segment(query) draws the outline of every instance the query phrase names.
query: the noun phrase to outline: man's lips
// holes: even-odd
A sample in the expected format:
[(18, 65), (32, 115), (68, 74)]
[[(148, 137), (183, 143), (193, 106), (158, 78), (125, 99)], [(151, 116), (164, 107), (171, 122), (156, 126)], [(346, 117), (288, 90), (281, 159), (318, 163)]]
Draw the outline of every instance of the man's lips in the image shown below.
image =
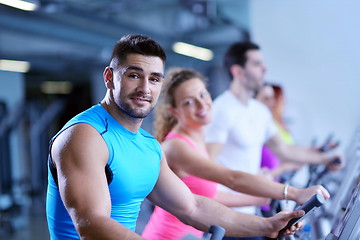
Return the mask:
[(146, 102), (150, 102), (148, 103), (152, 102), (152, 98), (151, 97), (135, 96), (131, 96), (130, 98), (136, 102), (141, 103)]

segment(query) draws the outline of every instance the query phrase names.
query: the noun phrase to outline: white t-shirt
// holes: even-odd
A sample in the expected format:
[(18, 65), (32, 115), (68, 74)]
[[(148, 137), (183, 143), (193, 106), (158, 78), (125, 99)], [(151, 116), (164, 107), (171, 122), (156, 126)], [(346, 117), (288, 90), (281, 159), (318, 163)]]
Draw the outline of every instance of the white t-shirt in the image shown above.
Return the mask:
[[(261, 153), (262, 147), (266, 141), (276, 134), (277, 129), (270, 112), (266, 106), (254, 99), (250, 99), (247, 105), (244, 104), (238, 99), (228, 90), (215, 99), (213, 107), (213, 115), (211, 123), (207, 126), (205, 134), (207, 143), (220, 143), (225, 145), (216, 160), (220, 164), (230, 169), (235, 170), (242, 171), (253, 174), (258, 174), (261, 162)], [(254, 214), (256, 213), (256, 207), (243, 207), (239, 208), (233, 208), (239, 211)], [(222, 185), (219, 185), (219, 190), (235, 192), (234, 191)]]

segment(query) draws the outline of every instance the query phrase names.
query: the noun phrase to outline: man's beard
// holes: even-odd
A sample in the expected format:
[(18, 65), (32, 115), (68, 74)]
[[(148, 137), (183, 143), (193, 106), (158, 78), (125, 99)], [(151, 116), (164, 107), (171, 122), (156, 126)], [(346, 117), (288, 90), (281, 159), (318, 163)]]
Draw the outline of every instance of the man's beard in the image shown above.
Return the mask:
[[(150, 114), (154, 108), (154, 106), (153, 106), (146, 110), (140, 110), (134, 107), (132, 107), (130, 103), (124, 102), (122, 103), (118, 103), (116, 104), (119, 110), (129, 116), (133, 118), (139, 118), (143, 119), (144, 118)], [(149, 99), (150, 101), (153, 99)]]

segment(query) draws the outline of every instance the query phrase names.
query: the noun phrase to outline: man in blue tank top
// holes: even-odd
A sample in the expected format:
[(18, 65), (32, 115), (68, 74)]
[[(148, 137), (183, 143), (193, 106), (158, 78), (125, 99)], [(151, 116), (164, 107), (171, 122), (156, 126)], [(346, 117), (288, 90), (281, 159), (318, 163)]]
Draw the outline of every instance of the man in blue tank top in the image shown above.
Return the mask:
[[(140, 206), (145, 197), (176, 216), (182, 221), (206, 232), (211, 225), (219, 225), (225, 228), (228, 236), (253, 236), (262, 235), (275, 238), (291, 218), (300, 217), (303, 211), (284, 211), (271, 218), (264, 218), (238, 213), (210, 199), (192, 194), (185, 184), (169, 169), (159, 144), (152, 136), (140, 128), (143, 120), (153, 109), (160, 94), (163, 81), (166, 56), (164, 51), (158, 43), (147, 37), (139, 35), (128, 35), (119, 40), (114, 47), (110, 63), (104, 70), (103, 78), (107, 91), (103, 100), (98, 104), (74, 117), (54, 136), (50, 142), (48, 186), (46, 211), (51, 240), (80, 239), (143, 239), (134, 232)], [(297, 226), (287, 230), (285, 234), (292, 234), (298, 230)]]

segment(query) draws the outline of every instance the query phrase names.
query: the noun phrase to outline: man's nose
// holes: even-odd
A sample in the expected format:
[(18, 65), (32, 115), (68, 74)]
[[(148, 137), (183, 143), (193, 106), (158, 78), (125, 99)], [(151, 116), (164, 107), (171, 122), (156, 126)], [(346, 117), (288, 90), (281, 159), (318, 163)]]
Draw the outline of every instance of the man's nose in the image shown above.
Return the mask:
[(150, 91), (149, 80), (145, 78), (143, 80), (139, 81), (139, 85), (138, 85), (136, 90), (139, 92), (146, 94), (150, 93)]

